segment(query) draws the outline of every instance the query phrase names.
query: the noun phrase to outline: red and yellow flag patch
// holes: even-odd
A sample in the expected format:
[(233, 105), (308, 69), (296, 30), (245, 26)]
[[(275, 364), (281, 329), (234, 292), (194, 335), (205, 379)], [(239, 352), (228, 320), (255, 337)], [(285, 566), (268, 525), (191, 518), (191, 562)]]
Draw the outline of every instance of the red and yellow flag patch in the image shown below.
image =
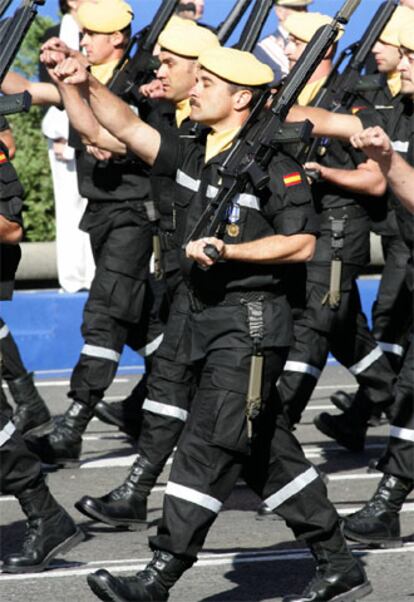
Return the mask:
[(7, 156), (4, 154), (6, 153), (0, 152), (0, 164), (5, 163), (8, 161)]
[(293, 172), (288, 174), (287, 174), (283, 177), (283, 181), (286, 187), (290, 187), (298, 185), (302, 183), (302, 177), (300, 173), (301, 172)]
[(353, 106), (351, 110), (353, 115), (355, 115), (361, 111), (364, 110), (368, 109), (367, 108), (366, 106)]

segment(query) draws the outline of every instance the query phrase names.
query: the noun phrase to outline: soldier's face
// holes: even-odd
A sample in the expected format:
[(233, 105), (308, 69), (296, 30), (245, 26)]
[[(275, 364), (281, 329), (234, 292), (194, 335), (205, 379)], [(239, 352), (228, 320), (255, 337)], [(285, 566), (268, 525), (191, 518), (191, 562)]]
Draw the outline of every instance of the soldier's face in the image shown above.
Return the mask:
[(216, 124), (224, 121), (230, 117), (233, 108), (232, 95), (228, 84), (216, 76), (205, 70), (200, 69), (197, 74), (197, 81), (191, 91), (190, 101), (192, 109), (191, 112), (191, 119), (212, 127)]
[(404, 47), (401, 51), (401, 58), (400, 62), (398, 66), (398, 70), (401, 75), (401, 93), (411, 96), (414, 100), (414, 50), (404, 49)]
[(179, 102), (189, 97), (190, 91), (194, 85), (196, 80), (196, 61), (192, 59), (188, 59), (174, 54), (165, 50), (161, 50), (159, 57), (161, 65), (157, 72), (157, 77), (162, 83), (165, 98), (174, 102)]
[(285, 53), (288, 59), (289, 63), (289, 69), (291, 70), (294, 66), (304, 51), (307, 44), (290, 34), (288, 38), (287, 44), (285, 48)]
[(382, 73), (390, 73), (396, 70), (400, 61), (400, 51), (398, 47), (387, 44), (377, 40), (372, 50), (373, 55), (379, 72)]
[(80, 45), (85, 51), (89, 62), (94, 65), (98, 65), (108, 63), (114, 59), (115, 47), (114, 48), (113, 38), (114, 34), (109, 34), (94, 32), (84, 28), (80, 44)]
[(400, 0), (400, 5), (403, 6), (410, 7), (408, 8), (414, 9), (414, 0)]

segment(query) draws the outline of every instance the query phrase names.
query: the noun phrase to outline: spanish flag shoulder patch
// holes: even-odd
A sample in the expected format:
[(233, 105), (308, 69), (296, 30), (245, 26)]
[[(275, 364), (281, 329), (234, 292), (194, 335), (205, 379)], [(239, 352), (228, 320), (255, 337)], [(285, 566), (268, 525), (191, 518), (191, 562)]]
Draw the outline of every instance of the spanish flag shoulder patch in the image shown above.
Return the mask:
[(351, 110), (352, 114), (355, 115), (361, 111), (367, 109), (367, 107), (362, 105), (363, 106), (353, 106)]
[(6, 154), (2, 152), (0, 152), (0, 164), (8, 162), (8, 160)]
[(286, 187), (290, 187), (295, 186), (301, 184), (303, 180), (301, 175), (300, 172), (293, 172), (288, 174), (287, 174), (283, 177), (283, 181)]

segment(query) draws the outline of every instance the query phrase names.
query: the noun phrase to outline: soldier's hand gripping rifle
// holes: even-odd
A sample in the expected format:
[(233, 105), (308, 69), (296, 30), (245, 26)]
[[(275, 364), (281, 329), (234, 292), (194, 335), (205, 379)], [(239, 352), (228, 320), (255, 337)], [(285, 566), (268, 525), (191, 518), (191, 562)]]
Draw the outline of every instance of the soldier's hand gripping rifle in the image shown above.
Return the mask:
[[(335, 64), (330, 75), (321, 90), (312, 106), (324, 108), (330, 111), (336, 112), (342, 108), (349, 110), (359, 93), (359, 84), (362, 72), (373, 47), (399, 4), (399, 0), (387, 0), (380, 5), (360, 41), (353, 44), (342, 52)], [(300, 162), (307, 162), (317, 160), (316, 156), (321, 145), (320, 139), (315, 139), (306, 151), (305, 155), (299, 158)], [(349, 60), (342, 74), (338, 72), (345, 59)]]
[[(0, 32), (1, 37), (0, 42), (0, 85), (9, 69), (19, 49), (30, 26), (37, 14), (38, 7), (44, 4), (44, 0), (25, 0), (22, 4), (11, 17), (2, 22)], [(25, 92), (21, 94), (10, 95), (0, 98), (0, 113), (4, 115), (29, 110), (31, 103), (31, 97), (29, 93)], [(9, 3), (4, 3), (2, 6), (3, 13), (7, 8)]]
[(163, 0), (150, 25), (144, 28), (132, 37), (107, 87), (115, 94), (125, 98), (131, 91), (134, 87), (139, 87), (152, 79), (154, 70), (159, 66), (159, 62), (157, 58), (153, 56), (153, 51), (159, 36), (176, 10), (180, 0)]
[[(270, 96), (270, 90), (262, 95), (238, 135), (229, 154), (220, 169), (222, 178), (222, 183), (216, 197), (209, 202), (186, 242), (197, 240), (205, 236), (221, 236), (226, 217), (236, 195), (244, 191), (247, 183), (251, 182), (256, 189), (261, 190), (268, 184), (267, 169), (272, 159), (282, 144), (304, 138), (310, 135), (311, 129), (310, 121), (299, 124), (292, 124), (288, 127), (282, 126), (289, 111), (312, 74), (336, 39), (343, 25), (347, 23), (361, 0), (347, 0), (332, 22), (317, 31), (286, 80), (282, 88), (273, 98), (270, 108), (264, 109)], [(212, 245), (207, 245), (203, 251), (215, 261), (218, 257), (217, 249)]]

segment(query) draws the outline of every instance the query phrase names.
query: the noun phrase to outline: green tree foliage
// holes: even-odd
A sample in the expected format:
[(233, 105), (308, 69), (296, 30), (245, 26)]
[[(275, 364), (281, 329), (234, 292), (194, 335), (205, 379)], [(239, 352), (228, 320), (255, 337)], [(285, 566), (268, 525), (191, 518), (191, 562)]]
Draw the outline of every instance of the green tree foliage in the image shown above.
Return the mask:
[[(38, 107), (32, 107), (28, 114), (11, 115), (8, 119), (12, 126), (17, 148), (14, 164), (26, 192), (24, 218), (26, 233), (26, 239), (30, 241), (49, 241), (55, 239), (55, 223), (53, 189), (47, 151), (47, 143), (41, 131), (42, 110)], [(41, 39), (46, 29), (54, 24), (53, 20), (38, 15), (32, 25), (24, 41), (11, 69), (18, 71), (30, 79), (37, 79), (38, 59)]]

